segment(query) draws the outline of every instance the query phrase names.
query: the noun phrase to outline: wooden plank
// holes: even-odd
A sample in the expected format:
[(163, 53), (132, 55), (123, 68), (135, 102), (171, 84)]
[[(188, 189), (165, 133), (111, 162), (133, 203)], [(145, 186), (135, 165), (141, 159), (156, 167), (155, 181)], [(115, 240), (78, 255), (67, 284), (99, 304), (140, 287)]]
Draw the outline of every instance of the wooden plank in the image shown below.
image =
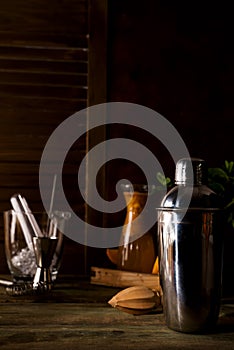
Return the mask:
[[(108, 26), (108, 0), (90, 0), (89, 3), (89, 56), (88, 69), (89, 73), (88, 80), (88, 106), (107, 102), (107, 48)], [(106, 116), (104, 112), (100, 121), (103, 126), (95, 133), (89, 132), (87, 136), (87, 153), (95, 145), (106, 140)], [(106, 151), (99, 155), (101, 164), (103, 164), (99, 172), (100, 175), (97, 179), (97, 186), (102, 197), (105, 198), (106, 184)], [(86, 220), (92, 224), (101, 226), (105, 226), (105, 214), (101, 207), (100, 209), (101, 215), (94, 211), (87, 205), (86, 212)], [(86, 190), (88, 202), (92, 201), (93, 192), (92, 185), (89, 180), (89, 174), (94, 172), (92, 158), (88, 155), (86, 164), (87, 168)], [(89, 114), (87, 117), (87, 127), (89, 130)], [(96, 28), (100, 28), (97, 32)]]
[[(110, 307), (107, 302), (118, 292), (117, 288), (106, 287), (91, 285), (82, 279), (82, 277), (76, 272), (73, 276), (65, 275), (60, 275), (53, 291), (47, 295), (14, 297), (7, 295), (4, 287), (0, 287), (1, 314), (0, 323), (0, 342), (2, 350), (30, 349), (65, 350), (63, 349), (75, 350), (79, 349), (84, 350), (119, 350), (126, 349), (131, 350), (154, 349), (169, 350), (176, 349), (187, 350), (191, 349), (208, 350), (214, 349), (233, 350), (234, 336), (234, 311), (233, 300), (228, 304), (222, 305), (217, 327), (214, 332), (203, 334), (185, 334), (168, 329), (162, 312), (155, 312), (137, 317)], [(0, 277), (5, 278), (10, 276), (3, 275)]]
[[(42, 105), (39, 109), (34, 109), (30, 107), (25, 106), (24, 110), (18, 109), (14, 106), (15, 107), (9, 108), (5, 107), (1, 109), (0, 127), (2, 128), (6, 124), (13, 120), (15, 125), (36, 125), (40, 124), (44, 126), (45, 130), (47, 126), (57, 126), (67, 118), (76, 112), (71, 109), (62, 108), (57, 110), (49, 109), (45, 109)], [(80, 125), (84, 126), (83, 121)], [(1, 102), (0, 105), (1, 107)]]
[[(89, 15), (89, 46), (90, 50), (89, 65), (89, 88), (88, 105), (94, 105), (100, 103), (105, 103), (107, 100), (107, 48), (108, 26), (108, 0), (90, 0), (89, 3), (90, 8)], [(100, 30), (96, 31), (97, 26)]]
[[(5, 137), (0, 138), (0, 144), (1, 150), (0, 159), (0, 163), (9, 162), (15, 161), (16, 163), (20, 161), (25, 160), (25, 162), (36, 160), (40, 160), (43, 150), (50, 135), (53, 131), (53, 128), (48, 127), (50, 131), (46, 134), (44, 130), (43, 134), (38, 134), (34, 128), (31, 132), (27, 134), (16, 135), (14, 128), (12, 133), (8, 132)], [(79, 143), (77, 143), (77, 148), (72, 150), (68, 150), (67, 157), (69, 157), (69, 161), (77, 162), (84, 156), (85, 148), (85, 142), (84, 138), (81, 138)], [(61, 144), (58, 144), (56, 149), (53, 149), (54, 161), (60, 157), (60, 151), (63, 150), (63, 145), (61, 141)]]
[(84, 108), (87, 106), (87, 100), (85, 99), (73, 98), (54, 97), (38, 96), (34, 96), (34, 98), (26, 96), (11, 96), (7, 95), (1, 97), (0, 104), (1, 106), (11, 108), (12, 106), (20, 108), (28, 108), (28, 107), (37, 109), (37, 108), (41, 109), (43, 106), (45, 110), (57, 110), (59, 109), (71, 111), (73, 110), (74, 112)]
[(1, 69), (7, 69), (22, 70), (42, 72), (79, 72), (77, 71), (83, 72), (87, 72), (87, 61), (65, 60), (67, 61), (61, 60), (57, 60), (33, 59), (35, 60), (29, 59), (14, 59), (13, 57), (9, 58), (0, 58), (0, 65)]
[[(17, 161), (11, 160), (11, 162), (7, 162), (1, 163), (0, 161), (0, 168), (1, 176), (4, 175), (8, 175), (8, 176), (13, 174), (24, 175), (29, 175), (38, 174), (39, 169), (40, 157), (38, 160), (28, 161), (24, 161), (24, 159), (22, 155)], [(82, 157), (81, 157), (76, 161), (78, 162), (69, 163), (65, 164), (65, 166), (66, 172), (62, 175), (66, 176), (69, 176), (69, 174), (74, 174), (74, 172), (77, 173), (79, 163)], [(56, 165), (56, 163), (49, 163), (47, 164), (51, 166), (47, 169), (47, 173), (44, 175), (50, 174), (54, 174), (53, 169), (53, 165), (57, 166)], [(27, 158), (26, 155), (25, 158)]]
[(69, 60), (84, 61), (88, 61), (88, 48), (71, 47), (67, 48), (68, 47), (61, 47), (41, 46), (31, 45), (26, 43), (19, 45), (2, 44), (0, 41), (0, 58), (10, 58), (12, 57), (20, 59), (45, 59), (71, 61)]
[(143, 285), (147, 287), (152, 289), (161, 290), (159, 279), (159, 275), (157, 275), (133, 272), (123, 271), (111, 269), (95, 267), (91, 267), (91, 278), (90, 280), (91, 284), (106, 285), (106, 286), (119, 287), (121, 288), (139, 285)]
[(23, 0), (17, 0), (17, 3), (13, 0), (9, 0), (1, 4), (0, 16), (6, 21), (0, 21), (0, 29), (11, 31), (13, 27), (16, 32), (23, 31), (39, 35), (43, 32), (48, 35), (52, 32), (59, 34), (68, 32), (71, 34), (76, 35), (82, 33), (87, 33), (87, 1), (80, 1), (69, 0), (69, 2), (63, 0), (58, 3), (53, 1), (49, 2), (44, 0), (30, 0), (30, 2)]
[(10, 29), (9, 31), (4, 30), (0, 30), (0, 42), (6, 44), (12, 43), (14, 45), (19, 45), (23, 43), (27, 43), (33, 45), (39, 46), (40, 45), (44, 46), (59, 47), (72, 47), (87, 48), (87, 31), (82, 35), (79, 34), (78, 31), (74, 33), (65, 32), (64, 29), (60, 28), (63, 31), (59, 33), (53, 32), (28, 32), (27, 30), (18, 32)]
[[(46, 135), (50, 135), (59, 125), (75, 113), (70, 112), (70, 115), (67, 111), (59, 110), (61, 111), (36, 110), (36, 111), (29, 109), (23, 111), (9, 110), (2, 110), (0, 120), (0, 126), (1, 132), (6, 138), (6, 135), (16, 136), (19, 134), (32, 135), (36, 130), (38, 135), (42, 134)], [(80, 117), (77, 112), (77, 134), (82, 131), (86, 131), (86, 120)], [(13, 130), (17, 130), (18, 131), (14, 134)], [(11, 129), (9, 128), (9, 124), (13, 128)], [(78, 139), (84, 138), (84, 136), (82, 136)]]
[[(48, 139), (49, 135), (43, 135), (37, 134), (36, 130), (31, 130), (31, 134), (23, 134), (17, 135), (13, 127), (12, 132), (12, 133), (8, 132), (5, 137), (1, 137), (0, 140), (0, 146), (3, 152), (3, 153), (12, 151), (17, 153), (19, 149), (23, 150), (27, 153), (30, 149), (33, 150), (43, 149)], [(0, 154), (0, 158), (1, 160), (1, 156)]]
[(9, 69), (3, 69), (2, 70), (0, 66), (0, 81), (3, 85), (3, 83), (23, 83), (21, 82), (28, 83), (48, 84), (61, 85), (70, 85), (70, 86), (74, 85), (87, 86), (87, 72), (82, 73), (72, 72), (39, 72), (35, 69), (36, 70), (30, 72), (26, 69), (22, 71), (23, 70)]
[(5, 84), (0, 83), (0, 92), (1, 96), (27, 96), (28, 98), (36, 96), (42, 97), (46, 97), (59, 98), (60, 96), (64, 98), (71, 99), (77, 98), (82, 99), (87, 99), (87, 86), (73, 86), (45, 84), (41, 84), (27, 83), (22, 82), (17, 84), (13, 83), (9, 83)]

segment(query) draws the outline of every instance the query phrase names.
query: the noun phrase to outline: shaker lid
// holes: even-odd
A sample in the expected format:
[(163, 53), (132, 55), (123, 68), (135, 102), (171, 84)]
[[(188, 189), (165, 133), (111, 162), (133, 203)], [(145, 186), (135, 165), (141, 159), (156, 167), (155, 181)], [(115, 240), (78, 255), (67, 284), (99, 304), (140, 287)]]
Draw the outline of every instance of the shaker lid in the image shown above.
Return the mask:
[(206, 184), (207, 180), (207, 170), (206, 163), (203, 159), (197, 158), (183, 158), (178, 161), (176, 165), (175, 178), (175, 183), (178, 184), (191, 184), (197, 185)]

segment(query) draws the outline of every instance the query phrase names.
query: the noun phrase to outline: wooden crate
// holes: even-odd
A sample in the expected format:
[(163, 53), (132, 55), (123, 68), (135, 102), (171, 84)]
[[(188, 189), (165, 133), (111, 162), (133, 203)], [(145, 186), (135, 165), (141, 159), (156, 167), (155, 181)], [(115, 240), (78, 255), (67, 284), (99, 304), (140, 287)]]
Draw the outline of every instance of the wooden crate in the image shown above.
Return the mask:
[(149, 274), (133, 272), (123, 271), (111, 269), (95, 267), (91, 267), (91, 284), (96, 284), (108, 286), (124, 288), (127, 287), (139, 285), (143, 285), (147, 287), (152, 289), (161, 291), (160, 283), (158, 274)]

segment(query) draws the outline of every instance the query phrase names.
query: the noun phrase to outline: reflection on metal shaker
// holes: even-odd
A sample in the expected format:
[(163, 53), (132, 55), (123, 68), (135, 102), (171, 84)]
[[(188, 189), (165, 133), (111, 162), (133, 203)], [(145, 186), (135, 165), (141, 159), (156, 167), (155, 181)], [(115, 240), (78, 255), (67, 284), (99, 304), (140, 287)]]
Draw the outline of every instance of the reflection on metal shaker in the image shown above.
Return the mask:
[[(166, 323), (169, 328), (179, 331), (191, 333), (208, 331), (214, 329), (218, 319), (221, 295), (222, 253), (222, 213), (220, 201), (216, 194), (205, 185), (205, 161), (198, 159), (181, 159), (176, 166), (176, 186), (166, 195), (158, 212), (158, 231), (160, 276), (163, 293), (163, 306)], [(191, 201), (187, 210), (184, 204), (188, 195), (188, 191), (192, 191)], [(194, 181), (191, 180), (191, 170), (194, 174)]]

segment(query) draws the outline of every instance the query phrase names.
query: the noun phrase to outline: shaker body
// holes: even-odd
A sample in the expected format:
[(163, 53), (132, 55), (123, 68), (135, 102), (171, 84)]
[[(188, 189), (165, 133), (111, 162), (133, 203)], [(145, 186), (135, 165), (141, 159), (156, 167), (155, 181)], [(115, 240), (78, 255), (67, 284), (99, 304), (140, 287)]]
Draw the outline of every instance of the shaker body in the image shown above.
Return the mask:
[[(222, 223), (223, 219), (222, 204), (219, 197), (206, 185), (206, 166), (203, 160), (195, 158), (189, 160), (185, 158), (178, 161), (176, 166), (175, 187), (167, 193), (162, 202), (158, 212), (158, 230), (160, 282), (163, 292), (163, 310), (167, 326), (175, 330), (189, 333), (211, 331), (216, 326), (220, 308), (222, 281), (222, 262), (223, 246)], [(187, 200), (191, 194), (191, 201)]]
[(179, 331), (186, 332), (197, 332), (209, 330), (215, 326), (219, 313), (221, 293), (222, 257), (222, 239), (220, 233), (221, 227), (221, 211), (212, 209), (190, 209), (185, 213), (181, 210), (165, 208), (159, 212), (158, 229), (159, 249), (160, 277), (163, 294), (163, 305), (166, 322), (169, 328)]

